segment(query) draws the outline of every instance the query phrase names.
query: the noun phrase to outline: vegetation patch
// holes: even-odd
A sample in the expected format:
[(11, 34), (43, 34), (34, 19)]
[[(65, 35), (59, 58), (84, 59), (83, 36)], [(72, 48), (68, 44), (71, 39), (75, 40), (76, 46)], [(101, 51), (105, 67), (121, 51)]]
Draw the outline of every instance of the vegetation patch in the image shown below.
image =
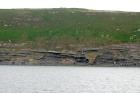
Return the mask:
[(139, 43), (140, 41), (140, 13), (130, 12), (116, 12), (98, 11), (82, 9), (65, 9), (62, 8), (58, 9), (9, 9), (11, 10), (5, 9), (1, 9), (0, 12), (0, 41), (3, 42), (10, 42), (8, 41), (15, 43), (28, 42), (32, 42), (30, 47), (40, 47), (52, 49), (73, 49), (85, 47), (89, 47), (105, 45), (111, 44), (124, 43)]

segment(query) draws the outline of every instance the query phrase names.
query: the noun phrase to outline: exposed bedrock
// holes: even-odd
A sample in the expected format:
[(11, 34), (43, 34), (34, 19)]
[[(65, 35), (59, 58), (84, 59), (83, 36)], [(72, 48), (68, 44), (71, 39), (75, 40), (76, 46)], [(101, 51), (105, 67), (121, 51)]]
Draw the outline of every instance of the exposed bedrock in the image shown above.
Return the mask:
[(43, 49), (38, 50), (26, 49), (18, 49), (4, 48), (0, 48), (0, 65), (84, 65), (103, 66), (140, 66), (140, 45), (138, 44), (121, 44), (117, 45), (113, 45), (96, 48), (85, 48), (75, 52), (65, 52), (51, 51), (47, 51)]

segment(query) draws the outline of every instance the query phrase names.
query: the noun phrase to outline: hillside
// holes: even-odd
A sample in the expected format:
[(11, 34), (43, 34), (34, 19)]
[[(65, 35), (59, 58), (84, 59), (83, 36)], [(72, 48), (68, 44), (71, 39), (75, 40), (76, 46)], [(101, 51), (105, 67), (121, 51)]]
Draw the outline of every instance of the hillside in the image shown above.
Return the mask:
[(79, 48), (88, 47), (98, 46), (111, 44), (126, 43), (140, 43), (140, 13), (130, 12), (115, 12), (99, 11), (83, 9), (67, 9), (61, 8), (59, 9), (1, 9), (0, 12), (0, 41), (3, 42), (22, 43), (22, 42), (26, 43), (30, 43), (30, 47), (41, 47), (51, 49), (75, 49)]

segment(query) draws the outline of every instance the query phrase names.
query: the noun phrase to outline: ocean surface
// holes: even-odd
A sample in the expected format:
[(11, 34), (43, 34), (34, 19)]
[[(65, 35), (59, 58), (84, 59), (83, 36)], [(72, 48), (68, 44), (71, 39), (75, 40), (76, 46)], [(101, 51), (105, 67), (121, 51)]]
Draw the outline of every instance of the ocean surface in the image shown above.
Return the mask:
[(132, 68), (126, 67), (128, 68), (118, 67), (88, 67), (80, 66), (82, 67), (64, 66), (0, 66), (0, 93), (140, 93), (140, 68)]

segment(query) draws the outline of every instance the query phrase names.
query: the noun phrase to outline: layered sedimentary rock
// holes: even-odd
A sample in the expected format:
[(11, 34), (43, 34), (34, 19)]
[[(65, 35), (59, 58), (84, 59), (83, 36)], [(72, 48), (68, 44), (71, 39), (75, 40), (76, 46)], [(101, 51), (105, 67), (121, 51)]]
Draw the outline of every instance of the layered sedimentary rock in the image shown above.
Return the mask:
[(117, 45), (113, 45), (96, 48), (86, 48), (79, 50), (81, 51), (70, 52), (66, 51), (68, 52), (49, 51), (42, 49), (38, 50), (26, 49), (0, 48), (0, 65), (84, 65), (103, 66), (140, 66), (140, 45), (138, 44), (121, 44)]
[(108, 64), (106, 65), (110, 64), (111, 66), (111, 64), (115, 66), (140, 66), (140, 45), (136, 44), (123, 44), (121, 45), (117, 45), (107, 46), (100, 50), (102, 52), (98, 55), (97, 56), (95, 60), (94, 59), (94, 64), (100, 65), (101, 64)]
[(54, 51), (50, 51), (42, 50), (44, 51), (36, 50), (25, 49), (19, 50), (13, 50), (7, 49), (4, 49), (0, 50), (0, 64), (3, 65), (83, 65), (87, 64), (88, 61), (87, 60), (85, 57), (86, 56), (78, 55), (75, 53), (67, 53)]

